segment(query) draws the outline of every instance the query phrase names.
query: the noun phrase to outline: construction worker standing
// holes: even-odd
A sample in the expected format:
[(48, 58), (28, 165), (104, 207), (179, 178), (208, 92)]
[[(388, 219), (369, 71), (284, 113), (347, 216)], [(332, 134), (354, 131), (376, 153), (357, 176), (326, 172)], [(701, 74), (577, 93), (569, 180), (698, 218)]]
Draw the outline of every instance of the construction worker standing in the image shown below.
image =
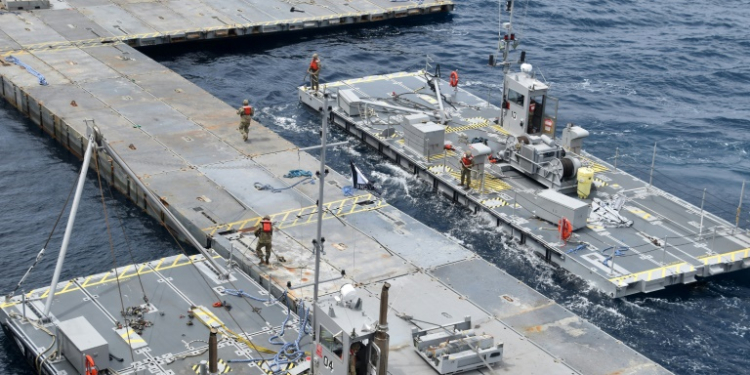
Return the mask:
[(470, 151), (466, 151), (460, 161), (461, 165), (461, 181), (460, 185), (464, 186), (464, 182), (466, 179), (466, 184), (463, 189), (469, 189), (471, 184), (471, 171), (474, 165), (473, 161), (473, 157)]
[(314, 53), (307, 72), (310, 76), (311, 80), (311, 89), (317, 93), (319, 89), (319, 75), (321, 66), (320, 64), (320, 60), (317, 53)]
[[(258, 241), (256, 249), (256, 253), (260, 259), (260, 265), (264, 264), (268, 265), (272, 249), (272, 242), (273, 226), (269, 216), (264, 216), (261, 221), (259, 226), (256, 228), (254, 233), (257, 238), (258, 236)], [(262, 250), (263, 247), (265, 247), (265, 258), (264, 258)]]
[(240, 123), (239, 130), (242, 134), (243, 138), (243, 141), (247, 141), (248, 137), (249, 128), (251, 124), (251, 119), (254, 113), (253, 108), (249, 104), (249, 102), (246, 98), (243, 102), (243, 106), (238, 109), (237, 114), (240, 115)]

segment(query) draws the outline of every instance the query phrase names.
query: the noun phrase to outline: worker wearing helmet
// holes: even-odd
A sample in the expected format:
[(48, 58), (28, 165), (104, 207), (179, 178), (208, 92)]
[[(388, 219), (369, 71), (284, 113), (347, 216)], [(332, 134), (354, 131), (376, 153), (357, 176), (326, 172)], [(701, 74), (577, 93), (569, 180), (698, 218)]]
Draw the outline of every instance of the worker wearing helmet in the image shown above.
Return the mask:
[[(272, 249), (272, 242), (273, 226), (269, 216), (264, 216), (258, 226), (255, 230), (254, 234), (258, 239), (258, 243), (256, 249), (256, 253), (260, 259), (260, 265), (266, 264), (267, 266), (269, 262)], [(264, 258), (262, 250), (265, 246), (265, 258)]]
[(251, 124), (251, 119), (254, 113), (253, 108), (249, 104), (249, 102), (246, 98), (243, 102), (243, 106), (238, 109), (237, 114), (240, 115), (240, 122), (239, 131), (242, 133), (243, 141), (247, 141), (248, 138), (249, 128)]
[(321, 66), (320, 64), (320, 60), (317, 53), (314, 53), (307, 72), (310, 76), (311, 80), (311, 88), (317, 94), (319, 87), (319, 75)]
[[(470, 151), (466, 151), (463, 156), (460, 160), (461, 168), (461, 181), (460, 185), (464, 186), (464, 190), (469, 189), (471, 184), (471, 171), (474, 165), (472, 153)], [(467, 183), (464, 185), (464, 181)]]

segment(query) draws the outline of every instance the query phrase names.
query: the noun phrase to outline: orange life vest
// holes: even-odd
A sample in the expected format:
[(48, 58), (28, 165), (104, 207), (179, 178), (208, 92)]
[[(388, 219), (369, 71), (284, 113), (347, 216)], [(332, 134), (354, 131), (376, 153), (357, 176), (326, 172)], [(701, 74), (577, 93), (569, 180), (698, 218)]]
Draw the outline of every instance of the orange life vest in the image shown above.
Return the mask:
[(318, 63), (316, 59), (313, 59), (310, 64), (310, 68), (312, 72), (317, 72), (319, 69)]
[(461, 161), (463, 166), (468, 168), (469, 167), (471, 166), (472, 162), (472, 158), (468, 157), (462, 157)]
[(244, 114), (245, 115), (251, 115), (253, 114), (253, 110), (251, 106), (243, 106)]
[(269, 221), (264, 221), (266, 220), (262, 221), (261, 220), (261, 225), (262, 231), (268, 233), (272, 232), (272, 223)]

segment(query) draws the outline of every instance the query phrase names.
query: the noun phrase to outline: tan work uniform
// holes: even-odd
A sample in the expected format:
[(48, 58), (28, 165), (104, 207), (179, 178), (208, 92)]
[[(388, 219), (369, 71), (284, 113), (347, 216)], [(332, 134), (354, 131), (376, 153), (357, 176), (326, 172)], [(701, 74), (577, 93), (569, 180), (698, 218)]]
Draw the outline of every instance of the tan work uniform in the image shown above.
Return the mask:
[(473, 161), (473, 157), (465, 156), (461, 158), (461, 185), (464, 185), (464, 181), (466, 180), (466, 185), (464, 186), (470, 187), (471, 183), (471, 169), (474, 165)]
[(264, 259), (262, 250), (265, 246), (265, 262), (268, 263), (269, 261), (272, 249), (272, 237), (273, 229), (272, 224), (270, 220), (262, 220), (259, 225), (256, 229), (254, 233), (257, 238), (258, 236), (258, 242), (256, 248), (256, 253), (262, 262)]
[(237, 114), (240, 115), (240, 124), (239, 129), (243, 136), (243, 141), (248, 139), (249, 128), (251, 124), (251, 119), (254, 112), (253, 108), (249, 105), (245, 105), (238, 109)]
[(310, 64), (308, 71), (310, 75), (311, 79), (311, 87), (316, 93), (319, 89), (319, 81), (320, 65), (318, 59), (313, 59)]

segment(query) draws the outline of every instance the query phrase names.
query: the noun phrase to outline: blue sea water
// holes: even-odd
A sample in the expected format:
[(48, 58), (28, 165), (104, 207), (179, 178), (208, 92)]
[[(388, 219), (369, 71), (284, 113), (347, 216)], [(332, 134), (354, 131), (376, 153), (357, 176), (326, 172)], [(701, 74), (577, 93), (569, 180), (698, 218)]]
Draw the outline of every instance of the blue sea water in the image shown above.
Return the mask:
[[(551, 84), (551, 94), (560, 98), (559, 123), (575, 122), (592, 132), (584, 149), (604, 159), (619, 153), (618, 166), (639, 177), (648, 179), (654, 143), (658, 141), (654, 184), (699, 206), (703, 188), (707, 189), (706, 209), (734, 222), (742, 181), (750, 176), (750, 34), (750, 0), (691, 2), (686, 0), (642, 1), (545, 1), (517, 0), (514, 23), (528, 59)], [(256, 119), (301, 147), (318, 143), (319, 117), (298, 104), (295, 87), (301, 84), (309, 57), (314, 51), (322, 55), (324, 82), (422, 68), (428, 54), (447, 71), (458, 68), (464, 87), (498, 102), (502, 72), (486, 64), (497, 43), (497, 1), (460, 0), (451, 16), (307, 34), (150, 48), (143, 51), (234, 107), (247, 97), (258, 110)], [(681, 374), (738, 374), (750, 372), (750, 273), (739, 272), (651, 294), (611, 300), (577, 279), (521, 251), (500, 247), (500, 235), (492, 225), (431, 193), (431, 188), (378, 156), (376, 152), (353, 141), (351, 147), (342, 147), (328, 154), (331, 167), (346, 174), (349, 159), (359, 160), (384, 187), (388, 202), (456, 240), (668, 369)], [(10, 291), (42, 246), (76, 176), (80, 162), (5, 103), (0, 104), (0, 216), (0, 237), (5, 246), (0, 291)], [(64, 277), (100, 272), (113, 266), (95, 176), (89, 177)], [(116, 218), (122, 218), (135, 262), (179, 252), (164, 229), (119, 195), (107, 198), (117, 260), (129, 263), (129, 250)], [(0, 333), (0, 374), (31, 374), (10, 341)], [(29, 287), (47, 284), (61, 237), (60, 232), (52, 240), (49, 254), (28, 281)], [(743, 209), (739, 226), (750, 227), (750, 209)], [(336, 128), (331, 136), (338, 141), (348, 137)]]

